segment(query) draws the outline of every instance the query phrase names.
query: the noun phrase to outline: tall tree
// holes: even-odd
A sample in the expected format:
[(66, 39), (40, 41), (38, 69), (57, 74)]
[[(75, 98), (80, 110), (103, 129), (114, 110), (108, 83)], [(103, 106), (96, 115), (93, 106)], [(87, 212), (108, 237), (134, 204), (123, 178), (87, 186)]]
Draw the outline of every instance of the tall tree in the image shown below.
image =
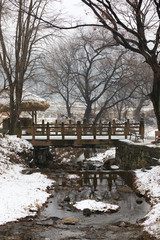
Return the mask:
[(93, 25), (100, 27), (104, 27), (108, 31), (112, 32), (114, 38), (118, 44), (132, 51), (142, 55), (147, 63), (149, 64), (153, 72), (153, 84), (152, 89), (149, 96), (153, 104), (154, 109), (157, 121), (158, 128), (160, 131), (160, 63), (159, 55), (160, 45), (160, 2), (157, 0), (133, 0), (122, 0), (118, 2), (114, 0), (80, 0), (85, 4), (92, 10), (98, 19), (98, 23)]
[(35, 53), (37, 44), (43, 37), (39, 34), (41, 27), (40, 21), (30, 16), (32, 15), (24, 12), (32, 13), (33, 12), (38, 15), (42, 16), (45, 10), (48, 1), (44, 0), (18, 0), (14, 1), (10, 0), (2, 0), (0, 3), (0, 63), (3, 69), (3, 74), (5, 75), (7, 82), (7, 86), (9, 90), (10, 94), (10, 134), (16, 134), (17, 124), (21, 110), (21, 102), (23, 87), (25, 81), (31, 78), (34, 72), (34, 68), (36, 61)]
[[(129, 76), (137, 87), (136, 91), (134, 92), (130, 98), (120, 102), (119, 103), (115, 105), (115, 111), (117, 111), (119, 120), (123, 115), (123, 113), (127, 114), (128, 110), (131, 109), (134, 111), (134, 119), (138, 121), (140, 120), (142, 116), (141, 114), (141, 110), (144, 105), (146, 106), (150, 104), (150, 101), (148, 95), (150, 92), (152, 87), (152, 83), (153, 77), (152, 71), (149, 65), (145, 63), (143, 63), (143, 58), (137, 54), (129, 52), (128, 53), (125, 58), (125, 65), (128, 66)], [(115, 97), (118, 99), (124, 99), (127, 94), (128, 90), (127, 88), (129, 88), (130, 90), (132, 82), (126, 88), (121, 90)]]
[(74, 80), (73, 67), (75, 59), (74, 57), (75, 51), (75, 47), (69, 40), (68, 44), (66, 41), (63, 41), (56, 46), (57, 47), (52, 48), (48, 51), (41, 57), (41, 62), (43, 70), (44, 69), (46, 77), (44, 81), (43, 80), (43, 84), (45, 84), (45, 95), (50, 96), (50, 97), (56, 94), (57, 94), (61, 97), (64, 102), (66, 106), (67, 116), (69, 118), (71, 118), (72, 114), (72, 108), (78, 97), (75, 93), (76, 91), (76, 84)]
[[(109, 108), (113, 107), (116, 103), (128, 98), (133, 92), (135, 86), (131, 85), (129, 81), (129, 73), (127, 65), (124, 64), (124, 58), (125, 52), (120, 49), (115, 48), (115, 41), (109, 36), (104, 38), (104, 33), (96, 32), (95, 30), (88, 32), (81, 31), (66, 43), (52, 51), (51, 54), (47, 54), (47, 58), (45, 66), (47, 72), (50, 80), (47, 84), (50, 91), (56, 91), (63, 99), (65, 101), (68, 114), (70, 114), (70, 108), (75, 101), (78, 101), (85, 105), (85, 109), (84, 118), (89, 121), (93, 112), (93, 106), (98, 103), (99, 107), (94, 115), (95, 117), (95, 122), (98, 121), (104, 111)], [(117, 101), (116, 96), (118, 95), (119, 91), (126, 87), (129, 83), (130, 89), (128, 87), (128, 91), (125, 90), (126, 94), (124, 98), (119, 97)]]

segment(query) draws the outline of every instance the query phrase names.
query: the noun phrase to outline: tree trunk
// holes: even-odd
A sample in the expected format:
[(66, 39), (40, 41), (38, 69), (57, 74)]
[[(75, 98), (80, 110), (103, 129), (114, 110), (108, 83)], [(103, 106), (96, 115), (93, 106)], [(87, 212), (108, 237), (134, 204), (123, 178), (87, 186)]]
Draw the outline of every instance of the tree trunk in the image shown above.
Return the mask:
[(121, 112), (122, 114), (121, 110), (118, 110), (118, 120), (121, 120)]
[(66, 103), (67, 114), (68, 118), (71, 118), (72, 117), (71, 110), (71, 105), (70, 107), (68, 103)]
[(17, 116), (16, 111), (15, 103), (14, 92), (14, 87), (10, 86), (10, 123), (9, 130), (9, 134), (13, 135), (16, 134), (17, 122), (16, 117), (17, 119), (16, 114)]
[(151, 100), (153, 104), (155, 115), (156, 117), (158, 130), (160, 130), (160, 71), (159, 71), (155, 73), (154, 74), (153, 89), (150, 95), (149, 95)]
[(87, 122), (89, 122), (91, 114), (92, 108), (92, 104), (90, 103), (88, 103), (86, 108), (85, 111), (84, 116), (84, 120), (85, 118)]
[(99, 121), (101, 117), (104, 112), (104, 108), (102, 107), (96, 116), (94, 120), (94, 124), (98, 122), (98, 119)]
[(14, 108), (11, 112), (10, 110), (10, 119), (9, 134), (11, 135), (15, 135), (17, 132), (17, 122), (18, 122), (16, 118), (16, 113)]
[(144, 103), (146, 99), (145, 99), (143, 96), (140, 100), (138, 105), (134, 111), (134, 118), (136, 121), (140, 121), (141, 117), (140, 115), (142, 115), (140, 113)]
[(116, 105), (117, 109), (118, 119), (121, 120), (122, 118), (122, 107), (123, 101), (119, 108), (118, 103), (117, 106)]
[(10, 89), (10, 120), (9, 133), (12, 135), (16, 135), (17, 133), (17, 128), (19, 117), (21, 111), (20, 107), (21, 109), (21, 102), (22, 90), (20, 89), (16, 89), (16, 93), (15, 95), (14, 89), (15, 88), (11, 86)]

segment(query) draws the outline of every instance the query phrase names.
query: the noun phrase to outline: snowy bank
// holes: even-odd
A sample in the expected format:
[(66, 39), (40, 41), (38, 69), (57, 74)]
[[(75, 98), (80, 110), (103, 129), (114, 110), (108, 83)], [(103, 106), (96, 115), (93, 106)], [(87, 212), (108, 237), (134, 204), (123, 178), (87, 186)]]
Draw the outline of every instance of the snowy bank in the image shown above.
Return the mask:
[(21, 158), (16, 154), (24, 152), (27, 153), (32, 149), (32, 145), (26, 141), (18, 138), (14, 136), (7, 136), (4, 138), (0, 137), (0, 213), (1, 211), (0, 218), (0, 224), (4, 224), (11, 221), (15, 221), (21, 218), (27, 217), (28, 216), (32, 216), (36, 215), (37, 210), (43, 205), (49, 196), (49, 195), (46, 191), (47, 186), (52, 186), (53, 181), (49, 180), (46, 176), (39, 173), (35, 173), (28, 175), (22, 174), (22, 170), (26, 167), (22, 164), (16, 164), (13, 162), (11, 162), (13, 155), (19, 159), (18, 162), (21, 162)]
[(139, 191), (143, 194), (147, 196), (150, 200), (151, 206), (152, 206), (150, 210), (146, 216), (146, 220), (143, 223), (144, 229), (151, 234), (158, 238), (160, 238), (160, 187), (159, 189), (160, 181), (160, 166), (155, 166), (157, 167), (154, 167), (150, 170), (146, 170), (145, 172), (141, 170), (136, 170), (136, 185)]

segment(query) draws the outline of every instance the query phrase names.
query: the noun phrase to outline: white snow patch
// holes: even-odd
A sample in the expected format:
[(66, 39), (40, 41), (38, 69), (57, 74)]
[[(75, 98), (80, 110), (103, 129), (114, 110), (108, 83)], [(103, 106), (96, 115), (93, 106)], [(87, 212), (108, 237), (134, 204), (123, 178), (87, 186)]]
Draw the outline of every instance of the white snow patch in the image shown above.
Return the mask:
[(159, 130), (155, 127), (146, 126), (145, 129), (145, 138), (154, 139), (155, 137), (155, 131)]
[(160, 166), (155, 166), (157, 167), (152, 167), (152, 169), (150, 170), (146, 170), (145, 172), (141, 170), (136, 170), (136, 178), (137, 176), (136, 184), (138, 187), (139, 191), (143, 194), (147, 194), (147, 196), (151, 199), (151, 203), (153, 204), (159, 202), (160, 200), (160, 187), (159, 189), (160, 181)]
[(0, 220), (0, 225), (10, 221), (14, 221), (18, 219), (23, 218), (27, 216), (31, 216), (35, 215), (37, 210), (42, 206), (49, 196), (49, 194), (45, 191), (47, 186), (51, 185), (52, 181), (48, 179), (43, 175), (39, 173), (35, 173), (30, 175), (23, 175), (21, 172), (24, 168), (18, 165), (13, 165), (12, 168), (5, 173), (0, 176), (0, 193), (1, 191), (0, 200), (0, 213), (1, 211)]
[(11, 221), (15, 221), (19, 219), (27, 216), (31, 216), (35, 215), (37, 210), (43, 205), (49, 196), (49, 195), (46, 191), (47, 186), (51, 186), (54, 182), (50, 180), (46, 176), (39, 173), (35, 173), (28, 175), (21, 174), (25, 166), (18, 164), (14, 164), (10, 162), (10, 154), (24, 151), (28, 152), (32, 147), (32, 145), (26, 141), (18, 138), (14, 136), (9, 136), (4, 138), (0, 138), (0, 214), (0, 224), (4, 224)]
[(70, 179), (79, 179), (80, 177), (78, 175), (74, 174), (71, 174), (67, 175), (67, 178)]
[(109, 167), (113, 170), (118, 170), (120, 168), (116, 165), (112, 165)]
[(32, 144), (25, 140), (17, 137), (14, 135), (10, 136), (6, 136), (5, 138), (1, 138), (0, 140), (0, 144), (3, 148), (5, 152), (5, 147), (6, 149), (6, 151), (12, 151), (16, 153), (20, 153), (24, 151), (27, 152), (31, 150), (32, 148), (33, 150), (33, 148)]
[(65, 158), (65, 156), (61, 162), (63, 163), (67, 163), (71, 161), (70, 158)]
[(152, 169), (145, 172), (140, 170), (135, 170), (137, 179), (136, 180), (136, 184), (139, 190), (142, 194), (146, 194), (150, 199), (152, 206), (150, 210), (146, 216), (146, 220), (141, 224), (143, 225), (145, 230), (149, 232), (151, 234), (158, 238), (160, 238), (160, 187), (159, 189), (160, 181), (160, 166), (155, 166), (157, 167), (153, 167)]
[(87, 200), (83, 200), (79, 202), (78, 202), (75, 204), (73, 206), (80, 210), (83, 210), (87, 208), (91, 210), (92, 211), (98, 211), (103, 212), (112, 211), (110, 210), (115, 211), (117, 211), (119, 208), (119, 206), (115, 204), (111, 204), (102, 202), (98, 202), (94, 200), (86, 199)]
[(112, 149), (107, 150), (103, 153), (98, 153), (97, 155), (87, 159), (87, 161), (93, 161), (102, 162), (103, 164), (104, 160), (105, 160), (113, 158), (115, 158), (116, 150), (115, 148), (110, 148)]

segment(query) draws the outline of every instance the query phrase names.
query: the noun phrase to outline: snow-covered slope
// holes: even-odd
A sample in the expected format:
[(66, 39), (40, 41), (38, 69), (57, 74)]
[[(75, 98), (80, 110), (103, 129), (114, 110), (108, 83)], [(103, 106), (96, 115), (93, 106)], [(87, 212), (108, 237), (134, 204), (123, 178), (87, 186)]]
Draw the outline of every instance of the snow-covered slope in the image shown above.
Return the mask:
[(16, 154), (19, 152), (28, 152), (32, 149), (32, 145), (26, 141), (18, 138), (14, 136), (7, 136), (4, 138), (0, 137), (0, 214), (0, 224), (4, 224), (11, 221), (15, 221), (19, 219), (27, 216), (31, 216), (35, 215), (37, 211), (45, 202), (49, 196), (49, 195), (46, 191), (47, 186), (51, 186), (53, 181), (49, 180), (46, 176), (39, 173), (35, 173), (28, 175), (22, 174), (22, 170), (26, 167), (22, 164), (17, 164), (11, 161), (12, 158), (17, 156), (18, 159), (20, 157)]

